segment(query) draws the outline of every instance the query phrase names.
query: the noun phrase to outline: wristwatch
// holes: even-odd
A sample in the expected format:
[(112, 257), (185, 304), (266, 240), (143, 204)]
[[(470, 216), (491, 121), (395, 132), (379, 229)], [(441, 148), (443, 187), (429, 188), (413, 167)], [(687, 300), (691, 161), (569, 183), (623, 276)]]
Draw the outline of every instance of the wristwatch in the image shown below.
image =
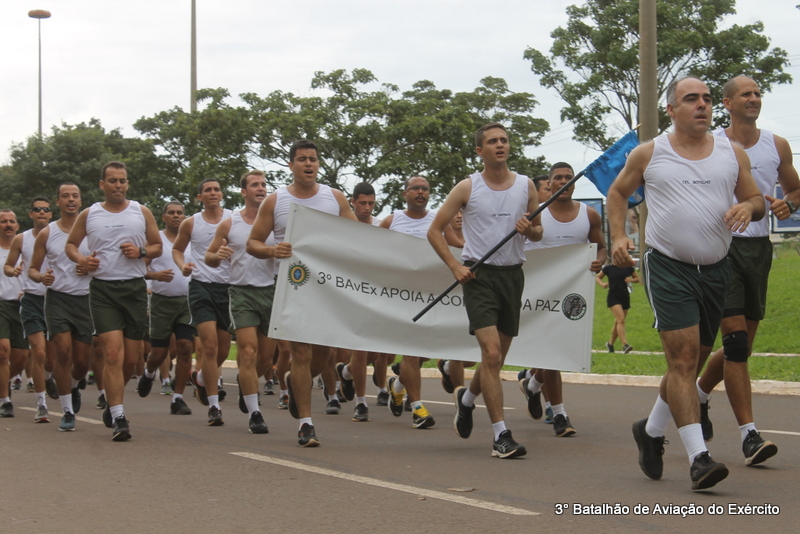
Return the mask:
[(794, 203), (788, 200), (784, 200), (788, 208), (789, 208), (790, 214), (792, 214), (796, 212), (798, 208), (797, 207)]
[(147, 251), (146, 248), (142, 247), (140, 247), (139, 250), (139, 258), (143, 258), (147, 255)]

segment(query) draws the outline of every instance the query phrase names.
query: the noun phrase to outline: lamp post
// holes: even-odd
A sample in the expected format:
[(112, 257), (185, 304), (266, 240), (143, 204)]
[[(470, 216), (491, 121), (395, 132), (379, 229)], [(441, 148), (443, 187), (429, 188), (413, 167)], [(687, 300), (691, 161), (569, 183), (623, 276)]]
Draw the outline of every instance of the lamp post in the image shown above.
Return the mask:
[(192, 0), (191, 5), (191, 68), (190, 91), (190, 111), (194, 113), (197, 109), (197, 100), (196, 96), (197, 88), (197, 62), (196, 39), (196, 4), (195, 0)]
[(48, 10), (31, 10), (28, 14), (29, 17), (38, 19), (39, 61), (39, 67), (38, 87), (39, 91), (38, 96), (38, 134), (40, 140), (42, 137), (42, 77), (41, 44), (41, 20), (48, 18), (52, 15)]

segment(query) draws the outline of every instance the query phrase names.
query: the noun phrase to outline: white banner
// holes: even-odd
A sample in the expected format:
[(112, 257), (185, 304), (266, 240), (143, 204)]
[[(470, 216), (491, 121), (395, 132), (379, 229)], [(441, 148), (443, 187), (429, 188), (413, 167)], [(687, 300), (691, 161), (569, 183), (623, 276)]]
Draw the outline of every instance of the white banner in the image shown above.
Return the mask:
[[(411, 319), (453, 282), (452, 274), (426, 240), (352, 221), (293, 204), (290, 213), (285, 240), (293, 246), (293, 256), (280, 262), (270, 325), (271, 336), (275, 338), (360, 350), (467, 361), (481, 361), (477, 340), (468, 333), (468, 322), (460, 285), (415, 323)], [(524, 269), (526, 276), (519, 335), (512, 344), (505, 364), (588, 373), (591, 366), (591, 347), (595, 282), (589, 267), (596, 254), (595, 244), (584, 244), (528, 252)]]

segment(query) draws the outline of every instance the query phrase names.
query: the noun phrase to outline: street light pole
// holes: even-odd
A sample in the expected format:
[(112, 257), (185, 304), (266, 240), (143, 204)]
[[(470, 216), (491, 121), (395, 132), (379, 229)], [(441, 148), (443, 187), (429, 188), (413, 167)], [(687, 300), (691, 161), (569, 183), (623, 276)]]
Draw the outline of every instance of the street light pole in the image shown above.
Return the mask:
[(191, 5), (191, 70), (190, 93), (190, 111), (194, 113), (197, 109), (197, 100), (196, 96), (197, 90), (197, 63), (196, 40), (196, 1), (192, 0)]
[(31, 10), (28, 14), (29, 17), (38, 19), (38, 42), (39, 48), (38, 52), (39, 56), (38, 75), (38, 136), (41, 141), (42, 135), (42, 65), (41, 42), (41, 20), (51, 17), (51, 12), (44, 10)]

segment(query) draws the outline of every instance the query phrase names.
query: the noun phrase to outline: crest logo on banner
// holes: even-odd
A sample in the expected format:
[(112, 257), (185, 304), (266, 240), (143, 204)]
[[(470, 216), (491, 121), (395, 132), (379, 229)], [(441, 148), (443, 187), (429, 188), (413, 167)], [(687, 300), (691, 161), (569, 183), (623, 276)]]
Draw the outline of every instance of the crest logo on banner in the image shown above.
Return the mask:
[(563, 314), (569, 319), (575, 321), (582, 319), (585, 315), (587, 310), (587, 304), (585, 299), (580, 295), (576, 293), (568, 294), (563, 300), (562, 307)]
[(291, 264), (288, 271), (289, 282), (292, 286), (296, 290), (306, 284), (309, 278), (309, 269), (301, 262)]

